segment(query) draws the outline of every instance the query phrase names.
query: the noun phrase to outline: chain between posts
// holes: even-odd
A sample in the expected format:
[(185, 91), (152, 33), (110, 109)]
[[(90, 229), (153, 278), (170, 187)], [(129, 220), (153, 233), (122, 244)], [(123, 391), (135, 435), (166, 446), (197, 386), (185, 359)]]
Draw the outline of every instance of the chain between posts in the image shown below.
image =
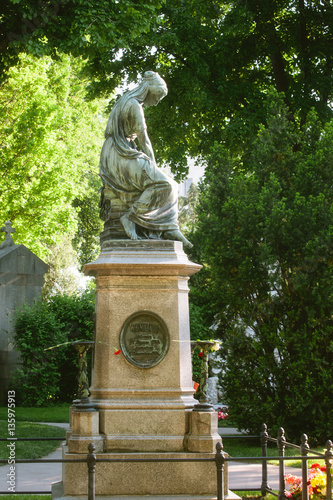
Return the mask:
[[(284, 433), (284, 429), (281, 427), (278, 432), (277, 445), (280, 459), (279, 462), (279, 492), (278, 499), (283, 500), (287, 498), (287, 494), (285, 484), (285, 466), (283, 457), (285, 457), (285, 448), (287, 443)], [(215, 462), (217, 473), (217, 500), (224, 500), (224, 469), (226, 460), (223, 450), (223, 444), (219, 441), (216, 446)], [(269, 438), (267, 430), (267, 424), (262, 424), (260, 436), (262, 448), (262, 476), (261, 493), (263, 497), (272, 488), (268, 485), (267, 464), (267, 446)], [(95, 447), (94, 443), (90, 443), (88, 447), (87, 463), (88, 467), (88, 500), (95, 500), (95, 472), (97, 459), (95, 453)], [(302, 458), (302, 484), (306, 486), (302, 488), (302, 500), (309, 500), (309, 491), (307, 485), (308, 466), (308, 462), (307, 458), (310, 450), (308, 443), (308, 438), (306, 434), (302, 434), (301, 439), (300, 451)], [(326, 500), (332, 500), (332, 476), (331, 476), (333, 457), (333, 444), (331, 440), (327, 440), (326, 445), (325, 458), (327, 487)]]
[[(216, 449), (215, 460), (217, 472), (217, 500), (224, 500), (224, 468), (225, 460), (223, 452), (223, 446), (221, 442), (217, 442)], [(88, 468), (88, 500), (95, 500), (95, 477), (96, 463), (97, 461), (95, 451), (95, 447), (94, 443), (90, 443), (88, 446), (87, 464)]]

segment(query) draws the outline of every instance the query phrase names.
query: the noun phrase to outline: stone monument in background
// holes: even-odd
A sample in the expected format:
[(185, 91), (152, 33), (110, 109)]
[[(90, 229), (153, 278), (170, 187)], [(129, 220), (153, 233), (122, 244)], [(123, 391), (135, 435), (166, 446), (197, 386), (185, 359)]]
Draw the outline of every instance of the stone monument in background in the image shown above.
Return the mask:
[[(96, 469), (96, 495), (105, 497), (118, 496), (125, 499), (132, 496), (162, 498), (211, 499), (216, 498), (216, 470), (213, 462), (154, 462), (155, 459), (194, 458), (214, 458), (216, 444), (221, 440), (217, 430), (217, 413), (209, 406), (198, 405), (193, 391), (188, 298), (188, 279), (202, 267), (189, 261), (182, 245), (191, 245), (178, 229), (177, 186), (156, 165), (146, 128), (142, 105), (156, 105), (167, 93), (166, 84), (156, 73), (147, 72), (138, 86), (119, 99), (112, 110), (106, 129), (106, 139), (101, 153), (100, 172), (103, 183), (101, 198), (101, 215), (106, 224), (101, 237), (101, 253), (97, 260), (85, 266), (84, 273), (96, 278), (96, 325), (90, 402), (83, 401), (72, 406), (71, 428), (66, 445), (63, 449), (63, 457), (70, 460), (87, 454), (88, 444), (94, 442), (97, 458), (118, 459), (147, 459), (153, 461), (125, 463), (117, 462), (98, 463)], [(69, 498), (87, 495), (87, 466), (83, 463), (65, 463), (63, 469), (63, 481), (53, 486), (53, 498)], [(142, 150), (137, 150), (136, 137)]]
[(19, 353), (14, 348), (14, 328), (12, 322), (16, 308), (25, 304), (31, 305), (35, 299), (40, 298), (44, 281), (44, 274), (48, 271), (48, 266), (27, 248), (23, 245), (16, 245), (11, 235), (16, 230), (10, 226), (12, 225), (8, 220), (0, 230), (5, 233), (5, 239), (0, 246), (0, 404), (7, 404), (7, 395), (8, 387), (13, 373), (16, 369), (19, 357)]

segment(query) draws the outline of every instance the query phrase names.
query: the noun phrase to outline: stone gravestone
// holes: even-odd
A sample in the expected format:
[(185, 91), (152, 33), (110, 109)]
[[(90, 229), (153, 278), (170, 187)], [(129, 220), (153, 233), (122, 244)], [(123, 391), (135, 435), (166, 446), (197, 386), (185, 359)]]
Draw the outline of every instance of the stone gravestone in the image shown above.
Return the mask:
[(49, 269), (47, 265), (27, 248), (23, 245), (15, 245), (11, 235), (16, 230), (11, 227), (11, 223), (8, 220), (0, 230), (5, 233), (5, 239), (0, 246), (0, 400), (2, 404), (7, 404), (7, 395), (8, 387), (11, 377), (17, 366), (19, 354), (14, 348), (13, 340), (14, 334), (13, 325), (12, 321), (14, 317), (15, 309), (25, 303), (32, 304), (35, 299), (40, 297), (44, 281), (44, 274)]
[[(87, 454), (88, 443), (94, 443), (97, 457), (111, 460), (106, 463), (98, 462), (96, 469), (96, 496), (105, 498), (118, 497), (125, 499), (131, 497), (189, 499), (216, 499), (216, 468), (214, 462), (190, 462), (191, 458), (215, 458), (215, 446), (221, 439), (217, 431), (217, 414), (211, 407), (202, 411), (193, 396), (188, 297), (188, 283), (190, 276), (199, 271), (201, 266), (189, 261), (182, 247), (190, 244), (179, 230), (177, 217), (177, 185), (157, 168), (147, 132), (141, 104), (154, 105), (167, 93), (165, 82), (155, 73), (147, 71), (139, 85), (119, 99), (111, 112), (106, 131), (106, 139), (101, 153), (100, 172), (103, 183), (100, 206), (105, 226), (101, 238), (101, 252), (97, 260), (85, 266), (84, 272), (96, 279), (96, 322), (92, 381), (90, 391), (90, 405), (85, 401), (75, 404), (71, 413), (71, 430), (62, 456), (70, 461)], [(53, 498), (76, 498), (87, 494), (87, 466), (83, 463), (66, 463), (63, 467), (62, 482), (52, 486)], [(141, 462), (117, 463), (113, 459), (149, 459)], [(142, 151), (137, 150), (134, 140), (137, 135)], [(174, 462), (169, 459), (185, 458), (185, 462)], [(167, 459), (164, 463), (153, 461), (160, 458)], [(225, 495), (231, 497), (226, 485)]]

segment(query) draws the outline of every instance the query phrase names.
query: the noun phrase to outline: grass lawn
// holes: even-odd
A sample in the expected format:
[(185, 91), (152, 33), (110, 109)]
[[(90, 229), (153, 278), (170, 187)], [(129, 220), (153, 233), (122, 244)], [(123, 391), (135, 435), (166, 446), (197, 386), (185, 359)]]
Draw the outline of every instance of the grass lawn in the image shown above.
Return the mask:
[[(66, 433), (65, 429), (53, 426), (36, 424), (35, 422), (69, 423), (69, 405), (62, 405), (62, 406), (42, 408), (33, 408), (15, 407), (15, 437), (61, 437), (65, 438)], [(56, 450), (62, 441), (30, 441), (16, 442), (15, 453), (17, 459), (36, 459), (41, 458)], [(0, 407), (0, 438), (8, 438), (8, 407)], [(8, 459), (8, 453), (7, 442), (0, 440), (0, 459)]]
[(238, 426), (230, 419), (227, 419), (223, 420), (219, 420), (218, 423), (218, 427), (229, 428), (235, 428)]
[(23, 494), (7, 494), (5, 495), (0, 495), (0, 499), (1, 498), (5, 500), (52, 500), (52, 495), (43, 495)]
[[(262, 457), (262, 450), (259, 439), (245, 438), (236, 438), (228, 439), (227, 436), (223, 436), (223, 450), (232, 457)], [(273, 443), (268, 443), (267, 456), (279, 456), (277, 446)], [(301, 460), (297, 459), (285, 461), (285, 466), (301, 468)], [(286, 447), (285, 452), (285, 456), (300, 456), (300, 452), (295, 449)], [(325, 465), (324, 460), (315, 459), (317, 460), (308, 460), (308, 467), (313, 463), (320, 463), (321, 465)], [(314, 448), (318, 453), (324, 453), (324, 447)], [(269, 461), (270, 464), (278, 465), (278, 461)], [(261, 462), (258, 459), (257, 463)]]
[[(51, 440), (53, 441), (17, 441), (15, 447), (15, 455), (17, 459), (37, 459), (45, 456), (54, 451), (60, 444), (62, 440), (58, 441)], [(66, 433), (65, 429), (53, 426), (36, 424), (37, 423), (23, 422), (20, 421), (16, 422), (15, 437), (58, 437), (65, 438)], [(4, 441), (0, 441), (0, 459), (7, 459), (9, 455), (8, 442)], [(8, 438), (8, 425), (6, 420), (0, 420), (0, 438)]]
[(278, 498), (271, 494), (268, 494), (264, 497), (262, 497), (260, 492), (258, 491), (233, 491), (244, 500), (260, 500), (264, 498), (266, 500), (278, 500), (276, 499)]
[[(34, 407), (30, 408), (24, 407), (19, 407), (19, 406), (15, 408), (15, 417), (16, 421), (44, 422), (63, 423), (69, 423), (69, 410), (70, 404), (64, 405), (51, 407), (41, 408)], [(0, 420), (6, 420), (7, 422), (8, 411), (7, 407), (2, 406), (0, 409)]]

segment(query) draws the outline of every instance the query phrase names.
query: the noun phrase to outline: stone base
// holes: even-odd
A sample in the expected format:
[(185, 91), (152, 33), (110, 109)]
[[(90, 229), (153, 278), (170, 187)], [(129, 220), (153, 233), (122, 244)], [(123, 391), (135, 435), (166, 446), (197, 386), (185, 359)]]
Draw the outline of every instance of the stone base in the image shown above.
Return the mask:
[(216, 449), (216, 444), (222, 440), (218, 432), (218, 419), (217, 412), (214, 411), (208, 412), (193, 411), (189, 413), (189, 433), (186, 438), (186, 447), (189, 452), (214, 453)]
[[(132, 496), (123, 495), (119, 496), (115, 495), (96, 495), (95, 498), (97, 500), (217, 500), (217, 496), (207, 495), (153, 495), (155, 496), (147, 495), (130, 495)], [(53, 483), (52, 488), (52, 500), (87, 500), (87, 495), (77, 496), (65, 496), (62, 481), (57, 483)], [(228, 490), (224, 497), (225, 500), (240, 500), (240, 497)]]
[[(95, 491), (96, 497), (126, 499), (138, 497), (147, 499), (212, 500), (217, 497), (217, 478), (214, 443), (218, 441), (216, 415), (206, 411), (203, 417), (199, 408), (195, 417), (190, 417), (196, 402), (193, 396), (188, 300), (188, 279), (202, 267), (189, 261), (180, 242), (157, 240), (120, 240), (103, 242), (101, 254), (96, 261), (85, 266), (84, 273), (96, 277), (96, 327), (93, 369), (90, 401), (96, 411), (90, 412), (73, 408), (71, 414), (72, 433), (68, 438), (68, 446), (63, 447), (63, 458), (67, 460), (63, 465), (62, 486), (54, 486), (53, 498), (75, 498), (86, 497), (88, 489), (88, 476), (87, 463), (73, 462), (78, 458), (86, 458), (88, 441), (95, 442), (97, 459), (107, 459), (111, 462), (96, 462)], [(228, 499), (227, 466), (224, 475), (225, 495)], [(187, 439), (191, 444), (194, 453), (187, 450)], [(117, 462), (123, 458), (130, 461)], [(103, 441), (103, 453), (100, 447)]]
[[(214, 499), (217, 495), (217, 477), (215, 461), (215, 454), (202, 453), (96, 453), (96, 459), (143, 459), (139, 462), (97, 462), (95, 479), (96, 491), (96, 496), (103, 495), (104, 500), (110, 496), (113, 500), (118, 496), (123, 499), (137, 496), (150, 498), (173, 499)], [(53, 486), (53, 499), (73, 497), (77, 500), (81, 496), (86, 496), (88, 489), (88, 472), (86, 463), (63, 463), (63, 482)], [(226, 464), (224, 475), (225, 498), (239, 498), (228, 491), (228, 469)], [(68, 447), (63, 447), (63, 459), (74, 460), (78, 458), (78, 454), (68, 453)], [(183, 462), (169, 462), (143, 461), (147, 460), (162, 459), (188, 459)], [(192, 458), (199, 459), (212, 459), (212, 461), (206, 461), (190, 462)]]
[(122, 408), (110, 410), (99, 410), (100, 416), (100, 433), (105, 436), (104, 449), (105, 452), (112, 452), (121, 450), (125, 452), (180, 452), (184, 451), (184, 436), (188, 429), (188, 416), (191, 412), (183, 408), (181, 409), (167, 408), (167, 401), (163, 409), (163, 401), (159, 403), (160, 409), (150, 408), (147, 400), (141, 401), (142, 408), (140, 409), (131, 404), (131, 409), (124, 408), (126, 403), (122, 402)]
[(73, 409), (71, 413), (71, 433), (68, 437), (68, 448), (71, 453), (86, 453), (90, 442), (95, 443), (96, 452), (103, 451), (103, 445), (104, 441), (102, 437), (99, 433), (99, 411), (89, 411)]
[(101, 207), (100, 215), (104, 223), (104, 231), (100, 235), (100, 241), (101, 245), (107, 240), (129, 239), (119, 218), (130, 210), (107, 186), (103, 186), (101, 194), (100, 209)]

